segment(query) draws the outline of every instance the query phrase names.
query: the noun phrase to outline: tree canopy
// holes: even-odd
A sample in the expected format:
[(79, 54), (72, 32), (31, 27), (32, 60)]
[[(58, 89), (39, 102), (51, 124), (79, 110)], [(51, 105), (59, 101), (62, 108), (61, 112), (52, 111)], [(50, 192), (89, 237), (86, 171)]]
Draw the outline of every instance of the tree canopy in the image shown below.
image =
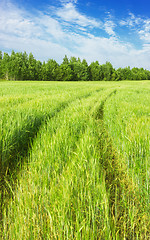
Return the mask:
[(2, 51), (0, 51), (0, 78), (8, 80), (20, 80), (53, 81), (110, 81), (133, 80), (150, 80), (150, 71), (142, 68), (137, 68), (135, 67), (131, 69), (128, 65), (128, 67), (115, 69), (109, 61), (104, 64), (100, 65), (98, 61), (92, 62), (89, 66), (85, 59), (81, 60), (80, 58), (72, 57), (69, 60), (66, 54), (61, 64), (58, 64), (54, 59), (50, 59), (46, 62), (42, 62), (35, 59), (32, 53), (28, 54), (25, 52), (16, 52), (12, 51), (10, 55), (7, 53), (2, 54)]

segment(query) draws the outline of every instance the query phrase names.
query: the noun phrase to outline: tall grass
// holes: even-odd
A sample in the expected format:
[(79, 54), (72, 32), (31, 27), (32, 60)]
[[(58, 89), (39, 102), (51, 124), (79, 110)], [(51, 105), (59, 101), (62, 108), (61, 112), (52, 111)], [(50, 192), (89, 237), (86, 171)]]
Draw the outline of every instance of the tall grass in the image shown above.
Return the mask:
[[(149, 116), (150, 110), (150, 100), (149, 96), (150, 92), (150, 87), (149, 83), (145, 84), (140, 83), (136, 88), (135, 86), (118, 91), (116, 95), (113, 98), (109, 99), (104, 109), (105, 113), (104, 121), (107, 126), (109, 134), (113, 140), (113, 146), (115, 146), (120, 155), (124, 158), (127, 167), (126, 171), (134, 183), (137, 196), (134, 202), (134, 211), (135, 212), (131, 211), (131, 215), (133, 219), (135, 227), (138, 221), (143, 223), (143, 228), (145, 228), (145, 234), (147, 231), (147, 235), (143, 237), (143, 239), (150, 237), (150, 174), (150, 140), (150, 120)], [(141, 235), (139, 233), (139, 238), (142, 239)]]
[[(149, 196), (149, 160), (148, 124), (146, 129), (143, 124), (149, 121), (147, 115), (149, 108), (149, 104), (142, 100), (148, 91), (149, 83), (141, 84), (135, 88), (134, 83), (69, 83), (16, 83), (3, 83), (5, 87), (1, 85), (2, 93), (1, 99), (5, 105), (1, 105), (1, 163), (4, 170), (1, 195), (3, 206), (1, 204), (1, 239), (149, 239), (150, 235)], [(140, 112), (142, 116), (137, 126), (133, 128), (137, 116)], [(128, 139), (133, 140), (129, 147)], [(134, 155), (134, 159), (130, 160), (130, 155)], [(137, 94), (139, 102), (135, 102)], [(13, 87), (14, 92), (10, 94)], [(142, 107), (138, 108), (140, 102)], [(140, 134), (136, 133), (140, 129)]]

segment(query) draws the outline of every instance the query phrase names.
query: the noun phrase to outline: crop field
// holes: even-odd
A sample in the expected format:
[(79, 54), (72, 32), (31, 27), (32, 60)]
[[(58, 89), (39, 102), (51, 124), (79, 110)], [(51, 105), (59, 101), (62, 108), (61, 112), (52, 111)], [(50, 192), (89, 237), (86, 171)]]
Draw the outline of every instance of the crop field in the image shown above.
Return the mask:
[(107, 240), (111, 239), (116, 240), (150, 239), (150, 85), (150, 81), (98, 82), (8, 82), (2, 81), (0, 85), (0, 239), (13, 240), (46, 240), (50, 239), (67, 240), (75, 239), (92, 240), (98, 239)]

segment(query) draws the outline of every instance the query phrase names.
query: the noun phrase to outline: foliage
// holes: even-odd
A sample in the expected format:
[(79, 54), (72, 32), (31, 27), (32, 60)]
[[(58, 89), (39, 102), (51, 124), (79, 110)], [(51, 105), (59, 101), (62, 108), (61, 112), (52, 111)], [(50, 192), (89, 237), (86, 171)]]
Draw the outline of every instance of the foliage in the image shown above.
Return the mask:
[(65, 55), (63, 62), (59, 65), (55, 60), (49, 59), (46, 63), (44, 60), (43, 64), (41, 61), (35, 59), (32, 53), (28, 55), (26, 52), (22, 53), (15, 53), (13, 50), (10, 56), (6, 53), (2, 54), (2, 51), (0, 51), (0, 78), (4, 78), (7, 80), (34, 80), (41, 81), (39, 80), (46, 81), (110, 81), (133, 80), (150, 80), (150, 71), (142, 68), (135, 68), (130, 69), (129, 67), (114, 69), (111, 63), (107, 62), (104, 64), (100, 65), (98, 61), (90, 63), (89, 66), (87, 62), (84, 58), (81, 62), (81, 58), (71, 57), (70, 59)]

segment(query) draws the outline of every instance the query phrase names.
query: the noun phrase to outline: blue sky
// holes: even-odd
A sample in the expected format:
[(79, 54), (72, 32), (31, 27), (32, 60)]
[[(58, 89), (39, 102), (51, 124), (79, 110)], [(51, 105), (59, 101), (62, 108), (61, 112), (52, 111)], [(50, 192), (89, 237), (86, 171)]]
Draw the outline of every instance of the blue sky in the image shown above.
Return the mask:
[(90, 63), (94, 61), (98, 60), (100, 64), (110, 61), (115, 68), (128, 66), (135, 67), (142, 67), (150, 70), (150, 0), (120, 0), (116, 1), (112, 0), (90, 0), (88, 1), (82, 0), (11, 0), (0, 0), (0, 50), (10, 53), (12, 50), (19, 51), (25, 51), (28, 53), (32, 52), (36, 59), (43, 61), (53, 57), (60, 64), (66, 54), (69, 57), (73, 56), (77, 57), (84, 58)]

